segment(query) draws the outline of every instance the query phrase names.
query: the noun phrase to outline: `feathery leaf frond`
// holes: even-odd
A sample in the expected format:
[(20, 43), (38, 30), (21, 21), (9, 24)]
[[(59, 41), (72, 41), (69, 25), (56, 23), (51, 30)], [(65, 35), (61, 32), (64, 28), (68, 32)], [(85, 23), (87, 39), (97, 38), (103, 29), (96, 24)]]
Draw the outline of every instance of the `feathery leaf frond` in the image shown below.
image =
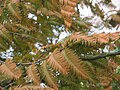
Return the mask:
[(19, 13), (18, 6), (17, 8), (16, 4), (10, 3), (8, 5), (8, 9), (16, 18), (20, 20), (21, 18), (20, 14)]
[(63, 74), (67, 74), (68, 72), (68, 67), (67, 63), (65, 59), (62, 55), (60, 49), (56, 48), (58, 49), (55, 49), (53, 53), (52, 53), (47, 61), (47, 62), (50, 66), (56, 70), (57, 70), (61, 73)]
[(80, 76), (84, 78), (85, 79), (91, 80), (91, 78), (87, 72), (86, 66), (85, 65), (83, 61), (81, 60), (80, 59), (72, 50), (67, 48), (68, 49), (65, 49), (61, 52), (70, 66), (71, 72), (74, 72), (75, 74)]
[(40, 83), (40, 78), (39, 74), (37, 70), (37, 68), (35, 64), (33, 64), (29, 66), (27, 70), (28, 77), (32, 78), (30, 79), (34, 81), (33, 82), (37, 85), (41, 84)]
[[(103, 44), (111, 42), (109, 41), (118, 40), (120, 37), (119, 32), (105, 34), (105, 33), (94, 34), (89, 36), (83, 34), (79, 32), (77, 32), (69, 36), (68, 41), (73, 41), (80, 42), (86, 45), (88, 44), (89, 45), (94, 45), (98, 43)], [(67, 40), (66, 41), (67, 43)]]
[(20, 78), (21, 74), (22, 75), (21, 71), (12, 60), (6, 60), (5, 63), (0, 66), (0, 72), (4, 74), (13, 79), (17, 79)]
[(61, 9), (61, 13), (64, 19), (65, 24), (67, 28), (71, 26), (72, 22), (72, 18), (71, 17), (74, 13), (75, 15), (75, 8), (76, 4), (80, 1), (78, 0), (59, 0), (62, 6)]
[[(16, 90), (54, 90), (51, 88), (47, 87), (35, 86), (31, 86), (27, 85), (25, 86), (18, 86), (13, 89)], [(11, 89), (10, 88), (10, 90), (11, 90)]]
[(58, 90), (58, 86), (55, 80), (53, 79), (55, 79), (53, 75), (48, 69), (47, 62), (45, 60), (41, 66), (41, 73), (43, 77), (47, 83), (50, 87), (54, 88), (54, 90)]

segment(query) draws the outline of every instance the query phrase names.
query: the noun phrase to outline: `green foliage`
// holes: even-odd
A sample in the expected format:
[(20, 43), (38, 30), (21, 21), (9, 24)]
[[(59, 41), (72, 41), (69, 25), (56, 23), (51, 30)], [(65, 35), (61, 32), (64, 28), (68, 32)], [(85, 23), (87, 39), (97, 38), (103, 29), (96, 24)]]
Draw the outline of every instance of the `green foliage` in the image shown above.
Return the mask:
[[(101, 2), (93, 4), (93, 1), (87, 0), (81, 0), (83, 1), (77, 0), (1, 0), (0, 3), (0, 52), (7, 52), (10, 46), (14, 49), (12, 59), (4, 59), (0, 58), (0, 89), (8, 90), (54, 90), (103, 90), (101, 89), (110, 90), (115, 90), (119, 89), (120, 72), (119, 49), (120, 39), (119, 32), (105, 34), (105, 33), (94, 34), (92, 35), (89, 34), (92, 27), (100, 29), (102, 25), (94, 25), (89, 21), (93, 18), (83, 17), (80, 15), (81, 11), (80, 12), (78, 6), (86, 6), (90, 8), (94, 16), (96, 16), (100, 18), (103, 24), (103, 27), (108, 28), (114, 27), (113, 23), (111, 24), (113, 20), (116, 27), (120, 22), (120, 18), (119, 14), (111, 15), (111, 20), (110, 23), (108, 19), (105, 20), (106, 14), (100, 6), (100, 4), (104, 4), (108, 7), (112, 0), (101, 0)], [(63, 39), (64, 40), (59, 41), (60, 36), (63, 31), (69, 34), (69, 35)], [(88, 57), (100, 56), (95, 59), (93, 60), (86, 60), (81, 57)], [(44, 88), (38, 84), (43, 83), (48, 86)], [(104, 53), (105, 47), (109, 46), (107, 53)], [(101, 58), (101, 54), (106, 54), (106, 58)], [(34, 46), (38, 44), (39, 47)]]

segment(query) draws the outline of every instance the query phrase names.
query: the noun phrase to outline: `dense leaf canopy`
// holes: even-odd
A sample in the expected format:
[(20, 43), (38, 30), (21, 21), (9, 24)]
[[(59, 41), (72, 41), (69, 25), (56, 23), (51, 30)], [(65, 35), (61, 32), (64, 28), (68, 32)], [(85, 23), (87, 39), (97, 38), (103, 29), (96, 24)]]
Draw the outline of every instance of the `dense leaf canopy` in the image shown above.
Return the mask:
[[(0, 59), (0, 90), (120, 90), (120, 51), (119, 47), (120, 43), (120, 34), (119, 30), (120, 20), (120, 11), (115, 7), (119, 6), (113, 5), (114, 1), (108, 0), (0, 0), (0, 50), (1, 54)], [(90, 14), (87, 16), (83, 15), (83, 9), (87, 10), (85, 14)], [(66, 37), (60, 33), (66, 33), (67, 35)], [(63, 39), (60, 39), (62, 35)]]

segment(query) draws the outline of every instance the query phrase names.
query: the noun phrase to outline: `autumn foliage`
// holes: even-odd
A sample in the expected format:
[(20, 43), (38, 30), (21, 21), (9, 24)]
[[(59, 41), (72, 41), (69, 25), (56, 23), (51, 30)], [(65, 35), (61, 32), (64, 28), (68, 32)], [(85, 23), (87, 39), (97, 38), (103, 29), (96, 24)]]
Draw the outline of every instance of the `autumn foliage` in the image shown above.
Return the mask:
[[(120, 34), (119, 30), (120, 18), (119, 11), (116, 10), (116, 14), (112, 14), (106, 17), (106, 14), (100, 6), (101, 4), (106, 6), (113, 7), (111, 0), (105, 1), (106, 0), (101, 0), (101, 2), (93, 4), (93, 2), (89, 0), (1, 0), (0, 3), (0, 50), (1, 54), (0, 59), (0, 90), (119, 90), (120, 86), (120, 48), (119, 50), (120, 44)], [(82, 17), (80, 7), (85, 7), (83, 6), (89, 7), (93, 15), (99, 17), (103, 25), (95, 25), (88, 20), (92, 20), (92, 16), (91, 18), (86, 17)], [(103, 27), (109, 30), (116, 29), (116, 32), (110, 32), (90, 33), (92, 28), (99, 29)], [(69, 35), (61, 40), (59, 38), (63, 32)], [(12, 48), (12, 51), (9, 49)], [(44, 84), (43, 86), (40, 84)]]

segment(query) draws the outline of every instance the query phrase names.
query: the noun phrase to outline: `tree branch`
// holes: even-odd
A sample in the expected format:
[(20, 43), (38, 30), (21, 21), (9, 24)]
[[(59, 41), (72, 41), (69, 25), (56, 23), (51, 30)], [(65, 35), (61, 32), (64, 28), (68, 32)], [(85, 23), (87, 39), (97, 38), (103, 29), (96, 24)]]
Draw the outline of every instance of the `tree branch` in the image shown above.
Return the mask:
[(95, 55), (90, 55), (80, 56), (81, 59), (86, 60), (94, 60), (107, 57), (110, 56), (120, 55), (120, 50), (118, 51), (108, 53), (104, 53), (97, 55), (93, 56)]
[[(87, 61), (95, 60), (103, 58), (110, 56), (113, 56), (120, 55), (120, 50), (118, 51), (114, 51), (113, 53), (113, 51), (109, 53), (104, 53), (97, 55), (87, 55), (81, 56), (79, 57), (83, 60), (89, 60)], [(42, 61), (43, 61), (47, 59), (48, 58), (42, 58), (44, 59), (39, 59), (39, 60), (34, 62), (35, 64), (39, 64), (41, 60)], [(27, 63), (20, 63), (18, 64), (30, 65), (33, 63), (31, 62)], [(4, 61), (0, 60), (0, 63), (4, 63), (5, 59)]]

